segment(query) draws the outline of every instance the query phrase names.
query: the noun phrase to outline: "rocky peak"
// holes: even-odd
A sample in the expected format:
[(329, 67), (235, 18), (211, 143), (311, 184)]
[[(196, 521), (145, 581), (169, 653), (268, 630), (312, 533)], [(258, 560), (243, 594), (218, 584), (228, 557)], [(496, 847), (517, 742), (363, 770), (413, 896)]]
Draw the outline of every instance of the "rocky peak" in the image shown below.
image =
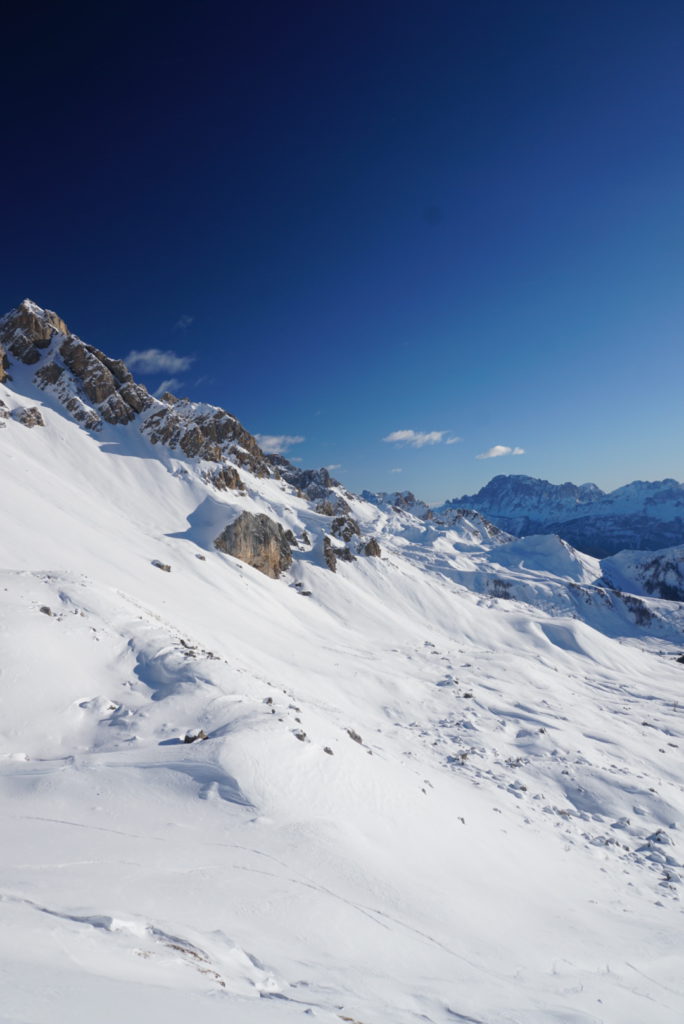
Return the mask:
[(34, 379), (36, 384), (44, 390), (50, 390), (72, 416), (90, 430), (99, 429), (104, 421), (114, 424), (128, 423), (153, 401), (144, 386), (137, 384), (123, 362), (111, 359), (70, 332), (65, 322), (54, 311), (43, 309), (27, 298), (17, 307), (0, 320), (0, 346), (4, 351), (0, 361), (8, 366), (12, 358), (28, 366), (38, 364)]
[(127, 424), (139, 417), (140, 429), (152, 442), (181, 452), (189, 458), (217, 464), (215, 468), (202, 470), (204, 478), (219, 489), (243, 487), (234, 462), (258, 476), (270, 476), (274, 473), (255, 439), (230, 412), (216, 407), (194, 403), (167, 393), (160, 399), (153, 398), (142, 384), (137, 383), (123, 360), (113, 359), (73, 334), (59, 316), (27, 299), (0, 320), (0, 382), (6, 379), (12, 360), (35, 367), (34, 382), (57, 399), (71, 416), (89, 430), (98, 431), (105, 422), (115, 425)]

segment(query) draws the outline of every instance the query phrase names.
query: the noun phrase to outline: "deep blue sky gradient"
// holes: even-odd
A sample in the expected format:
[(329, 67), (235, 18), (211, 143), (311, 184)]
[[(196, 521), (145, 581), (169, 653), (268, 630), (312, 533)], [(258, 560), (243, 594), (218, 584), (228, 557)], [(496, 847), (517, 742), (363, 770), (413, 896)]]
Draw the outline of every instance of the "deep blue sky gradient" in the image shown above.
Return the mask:
[[(286, 3), (121, 4), (101, 10), (76, 4), (33, 6), (6, 26), (2, 68), (4, 107), (2, 310), (28, 296), (60, 313), (80, 336), (115, 356), (152, 347), (195, 358), (178, 391), (229, 408), (255, 433), (306, 437), (287, 453), (307, 465), (342, 464), (336, 473), (352, 490), (410, 488), (432, 502), (474, 490), (499, 471), (615, 486), (634, 478), (684, 477), (681, 439), (684, 425), (684, 9), (680, 3), (592, 2), (298, 2)], [(399, 428), (461, 435), (460, 444), (396, 448), (380, 439)], [(496, 444), (524, 447), (525, 455), (479, 460), (474, 457)], [(163, 377), (144, 377), (152, 391)]]

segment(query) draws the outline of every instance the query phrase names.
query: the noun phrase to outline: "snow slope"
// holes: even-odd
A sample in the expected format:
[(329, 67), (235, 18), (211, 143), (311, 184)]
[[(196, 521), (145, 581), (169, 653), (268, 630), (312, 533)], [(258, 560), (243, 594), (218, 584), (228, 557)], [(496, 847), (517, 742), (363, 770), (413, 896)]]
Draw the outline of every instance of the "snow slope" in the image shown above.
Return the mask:
[[(151, 443), (135, 421), (90, 433), (70, 420), (54, 397), (33, 387), (31, 369), (15, 365), (0, 395), (11, 414), (0, 431), (1, 530), (0, 541), (0, 798), (7, 837), (0, 850), (0, 1020), (38, 1024), (73, 1021), (282, 1021), (523, 1024), (675, 1024), (684, 1014), (680, 885), (684, 799), (681, 756), (684, 619), (678, 602), (617, 595), (602, 583), (600, 564), (549, 538), (507, 542), (460, 519), (443, 526), (347, 495), (363, 535), (378, 537), (383, 555), (326, 568), (322, 546), (332, 520), (285, 481), (240, 471), (246, 490), (218, 491), (207, 483), (199, 461)], [(302, 538), (289, 573), (275, 581), (213, 548), (213, 539), (242, 509), (265, 513)], [(46, 426), (27, 429), (15, 415), (38, 405)], [(184, 744), (183, 737), (201, 728), (208, 739)]]

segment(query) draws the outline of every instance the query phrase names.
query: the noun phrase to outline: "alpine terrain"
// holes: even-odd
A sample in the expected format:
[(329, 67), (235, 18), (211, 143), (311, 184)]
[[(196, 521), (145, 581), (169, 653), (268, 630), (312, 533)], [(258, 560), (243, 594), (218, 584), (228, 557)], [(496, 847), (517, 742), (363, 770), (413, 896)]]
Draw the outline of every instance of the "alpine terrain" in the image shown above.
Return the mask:
[(16, 1024), (236, 1022), (267, 1024), (313, 1019), (328, 1024), (674, 1024), (684, 1018), (682, 875), (684, 808), (684, 616), (681, 547), (662, 552), (582, 553), (546, 529), (550, 522), (579, 522), (609, 501), (640, 516), (650, 495), (669, 523), (682, 514), (680, 484), (607, 497), (588, 485), (575, 494), (503, 507), (461, 499), (433, 513), (410, 496), (351, 495), (324, 470), (301, 470), (281, 456), (268, 456), (230, 412), (167, 395), (152, 397), (122, 363), (80, 340), (59, 316), (26, 300), (0, 321), (0, 796), (5, 834), (0, 849), (0, 1020)]
[(535, 533), (555, 533), (582, 550), (598, 557), (614, 554), (624, 549), (654, 550), (684, 544), (684, 484), (672, 479), (651, 482), (635, 481), (606, 494), (592, 482), (578, 486), (572, 483), (553, 485), (547, 481), (520, 475), (500, 475), (495, 477), (475, 495), (468, 495), (448, 501), (438, 510), (441, 514), (452, 508), (466, 507), (479, 510), (499, 526), (516, 535)]

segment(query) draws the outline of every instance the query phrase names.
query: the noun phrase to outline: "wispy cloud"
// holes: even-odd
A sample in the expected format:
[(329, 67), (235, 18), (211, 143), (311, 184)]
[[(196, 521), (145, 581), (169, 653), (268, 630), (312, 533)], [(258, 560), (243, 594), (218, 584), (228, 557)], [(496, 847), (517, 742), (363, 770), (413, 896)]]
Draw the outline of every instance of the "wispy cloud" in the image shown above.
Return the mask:
[(193, 323), (195, 318), (192, 316), (184, 314), (178, 319), (174, 325), (174, 330), (185, 330), (189, 328)]
[(341, 468), (341, 464), (330, 464), (326, 466), (326, 469), (330, 472)]
[(170, 378), (163, 380), (153, 393), (154, 397), (159, 397), (166, 392), (173, 392), (181, 386), (182, 382), (176, 378)]
[(256, 434), (255, 437), (261, 449), (266, 453), (282, 454), (288, 450), (291, 446), (301, 443), (306, 439), (302, 436), (294, 435), (266, 435)]
[(457, 437), (446, 437), (448, 431), (436, 431), (424, 432), (407, 429), (394, 431), (383, 438), (383, 442), (394, 443), (400, 445), (406, 445), (417, 448), (442, 443), (453, 444), (458, 442), (461, 439)]
[(398, 468), (393, 468), (388, 472), (393, 473), (400, 473), (404, 470), (400, 467), (396, 467)]
[(194, 360), (193, 356), (180, 356), (170, 350), (163, 350), (153, 348), (145, 350), (133, 350), (125, 357), (125, 361), (129, 368), (138, 370), (142, 373), (152, 374), (157, 373), (179, 373), (188, 369)]
[(520, 447), (513, 447), (501, 445), (494, 445), (485, 452), (477, 455), (476, 459), (486, 459), (509, 455), (521, 455), (525, 453), (524, 449)]

